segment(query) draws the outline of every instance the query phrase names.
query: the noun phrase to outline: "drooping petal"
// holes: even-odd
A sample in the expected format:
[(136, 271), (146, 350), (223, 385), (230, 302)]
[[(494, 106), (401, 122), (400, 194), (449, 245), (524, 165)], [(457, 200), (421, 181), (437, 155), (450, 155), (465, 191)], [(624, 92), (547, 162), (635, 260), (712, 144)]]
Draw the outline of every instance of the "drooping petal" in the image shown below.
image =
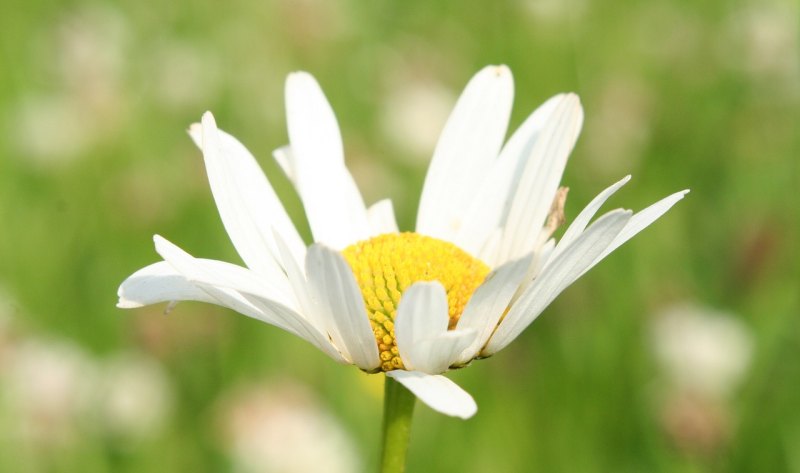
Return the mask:
[(193, 125), (189, 131), (191, 137), (202, 150), (212, 193), (214, 197), (224, 226), (235, 247), (247, 266), (258, 272), (273, 273), (280, 270), (276, 262), (278, 252), (273, 239), (273, 231), (280, 233), (296, 258), (302, 260), (306, 248), (295, 227), (257, 162), (245, 147), (234, 137), (217, 129), (213, 116), (208, 112), (203, 116), (201, 125)]
[(161, 261), (142, 268), (131, 275), (121, 284), (118, 290), (119, 299), (117, 307), (122, 308), (136, 308), (157, 303), (179, 301), (197, 301), (211, 303), (218, 303), (212, 297), (186, 280), (183, 276), (172, 268), (168, 263)]
[(470, 299), (457, 324), (457, 329), (473, 329), (477, 331), (477, 335), (474, 341), (462, 352), (456, 363), (463, 364), (468, 362), (477, 356), (492, 334), (527, 272), (532, 262), (532, 256), (527, 256), (517, 260), (509, 262), (492, 272), (475, 292)]
[(320, 244), (315, 244), (309, 248), (306, 261), (306, 270), (310, 291), (316, 305), (316, 310), (323, 322), (327, 324), (326, 328), (335, 345), (357, 366), (367, 371), (377, 368), (380, 362), (377, 344), (367, 315), (362, 296), (352, 271), (341, 254)]
[(659, 218), (687, 194), (690, 190), (683, 190), (669, 196), (634, 214), (630, 220), (615, 238), (610, 245), (606, 248), (584, 272), (589, 270), (609, 254)]
[[(229, 288), (215, 287), (198, 283), (176, 269), (170, 264), (165, 263), (169, 265), (173, 272), (185, 280), (187, 284), (191, 285), (198, 291), (204, 292), (205, 296), (198, 299), (201, 302), (208, 302), (228, 308), (244, 315), (278, 327), (296, 335), (298, 334), (292, 329), (284, 326), (269, 315), (251, 303), (241, 294), (234, 290)], [(183, 300), (197, 300), (195, 299), (180, 299), (178, 294), (167, 294), (170, 300), (160, 300), (150, 299), (146, 300), (147, 303), (172, 302)], [(205, 261), (206, 270), (212, 269), (211, 265), (207, 265), (208, 261)], [(128, 308), (135, 307), (134, 305), (127, 305), (123, 308)]]
[(573, 94), (564, 94), (558, 101), (550, 117), (531, 150), (511, 200), (507, 216), (504, 222), (504, 236), (501, 244), (498, 263), (517, 258), (532, 251), (540, 233), (558, 188), (568, 157), (574, 146), (582, 126), (583, 112), (578, 97)]
[(263, 281), (257, 274), (240, 267), (222, 262), (197, 259), (156, 234), (154, 238), (157, 252), (178, 272), (188, 281), (204, 291), (221, 305), (280, 328), (300, 337), (314, 345), (339, 363), (347, 362), (331, 344), (326, 336), (299, 314), (282, 303), (271, 298), (260, 285)]
[[(455, 237), (454, 244), (475, 255), (485, 244), (490, 235), (505, 221), (512, 198), (519, 183), (520, 176), (530, 157), (532, 149), (552, 115), (558, 103), (565, 97), (561, 94), (550, 98), (533, 112), (513, 134), (503, 148), (489, 173), (477, 189), (465, 212), (463, 224)], [(495, 263), (491, 259), (488, 263)]]
[(595, 222), (562, 252), (559, 256), (549, 259), (542, 271), (524, 293), (517, 300), (503, 319), (484, 350), (484, 355), (490, 355), (505, 347), (523, 331), (560, 293), (580, 276), (611, 243), (620, 232), (631, 217), (631, 211), (616, 210), (608, 213)]
[(386, 375), (398, 381), (422, 401), (433, 409), (446, 415), (467, 419), (473, 416), (477, 411), (477, 406), (473, 398), (465, 391), (452, 381), (441, 375), (431, 375), (417, 371), (394, 370), (386, 373)]
[(240, 289), (246, 292), (252, 292), (261, 295), (270, 290), (266, 286), (262, 286), (257, 274), (245, 268), (220, 261), (197, 259), (159, 235), (154, 235), (154, 241), (156, 250), (174, 270), (180, 274), (190, 283), (206, 292), (224, 306), (279, 327), (292, 333), (297, 334), (294, 330), (279, 320), (271, 318), (268, 314), (262, 313), (255, 307), (241, 294)]
[[(169, 264), (180, 271), (176, 265), (176, 261), (187, 261), (186, 268), (191, 264), (196, 268), (202, 268), (203, 280), (205, 284), (221, 287), (227, 287), (238, 291), (257, 295), (280, 303), (294, 310), (296, 306), (291, 287), (284, 273), (280, 273), (275, 279), (265, 275), (240, 266), (220, 261), (198, 259), (193, 257), (175, 245), (158, 235), (154, 235), (154, 239), (156, 250)], [(190, 283), (193, 278), (189, 278)]]
[(355, 242), (368, 238), (370, 233), (365, 206), (361, 195), (351, 175), (345, 166), (343, 148), (339, 127), (332, 109), (315, 79), (307, 73), (297, 72), (289, 75), (286, 84), (286, 102), (288, 129), (290, 139), (292, 166), (295, 184), (304, 206), (315, 241), (323, 243), (337, 249), (341, 249)]
[(513, 81), (510, 70), (505, 66), (488, 66), (475, 75), (466, 87), (449, 118), (439, 140), (426, 176), (419, 207), (416, 231), (452, 242), (461, 225), (466, 207), (465, 203), (470, 201), (479, 185), (486, 177), (502, 145), (506, 133), (513, 96)]

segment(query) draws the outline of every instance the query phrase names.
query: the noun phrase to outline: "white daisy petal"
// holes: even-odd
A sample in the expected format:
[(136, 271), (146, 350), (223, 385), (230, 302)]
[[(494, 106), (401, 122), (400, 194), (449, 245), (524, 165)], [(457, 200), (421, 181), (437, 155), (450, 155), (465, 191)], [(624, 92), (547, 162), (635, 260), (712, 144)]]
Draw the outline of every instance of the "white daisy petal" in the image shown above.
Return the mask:
[(202, 125), (193, 125), (189, 131), (191, 137), (202, 150), (210, 185), (224, 226), (235, 247), (247, 266), (258, 272), (273, 273), (278, 269), (276, 261), (278, 252), (273, 239), (273, 229), (282, 235), (296, 259), (302, 260), (306, 248), (295, 227), (256, 160), (236, 138), (216, 128), (213, 116), (208, 112), (203, 116)]
[(322, 319), (328, 323), (327, 331), (336, 346), (349, 358), (352, 363), (367, 371), (377, 368), (380, 363), (377, 345), (365, 308), (362, 296), (352, 271), (341, 254), (322, 245), (316, 244), (309, 248), (306, 261), (306, 271), (311, 294), (316, 306), (316, 310)]
[(506, 133), (513, 96), (513, 81), (510, 70), (505, 66), (489, 66), (480, 71), (467, 85), (449, 118), (436, 147), (425, 181), (420, 202), (416, 228), (418, 232), (452, 242), (461, 224), (465, 210), (465, 202), (469, 202), (475, 190), (488, 174), (499, 151)]
[[(297, 308), (292, 297), (292, 290), (286, 277), (282, 272), (276, 279), (240, 266), (220, 261), (196, 259), (178, 247), (159, 235), (154, 235), (156, 251), (172, 266), (180, 271), (178, 261), (184, 261), (187, 269), (192, 262), (198, 270), (199, 280), (206, 284), (218, 287), (225, 287), (255, 295), (278, 302), (292, 309)], [(187, 276), (188, 280), (192, 282), (192, 277)]]
[(542, 130), (531, 151), (511, 201), (505, 224), (504, 236), (500, 251), (500, 262), (516, 258), (533, 250), (559, 185), (567, 159), (575, 144), (583, 122), (583, 113), (578, 97), (573, 94), (566, 94), (558, 101), (550, 119)]
[[(310, 291), (310, 287), (302, 268), (296, 265), (280, 236), (276, 235), (276, 242), (282, 254), (282, 260), (286, 269), (288, 278), (291, 284), (302, 313), (312, 326), (327, 337), (327, 328), (330, 324), (326, 318), (326, 314), (320, 312), (317, 306), (312, 299)], [(338, 352), (336, 354), (340, 356)]]
[(497, 228), (492, 232), (491, 232), (477, 254), (478, 258), (486, 263), (490, 267), (494, 267), (499, 266), (496, 262), (502, 239), (502, 229)]
[(580, 213), (569, 226), (562, 237), (559, 241), (560, 246), (568, 245), (581, 234), (594, 216), (600, 208), (606, 201), (610, 197), (631, 179), (630, 174), (603, 191), (594, 198)]
[(281, 261), (285, 269), (287, 278), (290, 284), (300, 311), (317, 329), (324, 333), (326, 330), (326, 325), (318, 313), (310, 295), (308, 282), (306, 278), (303, 270), (294, 260), (288, 248), (280, 236), (276, 234), (275, 237), (277, 245), (281, 254)]
[(119, 301), (116, 307), (125, 308), (136, 308), (157, 303), (177, 301), (196, 301), (212, 303), (218, 302), (205, 292), (195, 286), (174, 269), (168, 263), (161, 261), (140, 269), (127, 278), (120, 286), (118, 290)]
[(446, 415), (467, 419), (473, 416), (477, 411), (477, 406), (473, 398), (465, 391), (452, 381), (442, 375), (431, 375), (416, 371), (395, 370), (386, 373), (386, 375), (398, 381), (422, 401), (433, 409)]
[[(449, 318), (447, 296), (445, 290), (439, 282), (417, 282), (405, 290), (399, 302), (395, 319), (395, 334), (398, 350), (405, 366), (409, 369), (414, 369), (426, 372), (431, 372), (431, 367), (441, 365), (442, 360), (432, 360), (431, 353), (432, 343), (423, 341), (436, 339), (440, 335), (447, 331)], [(447, 368), (446, 363), (444, 367), (440, 372)]]
[(486, 179), (480, 184), (465, 213), (463, 224), (453, 242), (474, 255), (485, 243), (493, 231), (502, 224), (510, 206), (511, 198), (519, 182), (520, 176), (543, 129), (550, 119), (558, 103), (564, 98), (563, 94), (551, 98), (535, 110), (515, 132), (503, 148)]
[[(538, 140), (546, 126), (552, 119), (554, 112), (562, 101), (566, 99), (567, 94), (557, 94), (547, 100), (533, 111), (512, 135), (502, 149), (498, 158), (498, 163), (504, 161), (512, 161), (515, 165), (514, 170), (521, 171), (529, 158), (533, 147)], [(516, 182), (512, 182), (512, 185), (506, 188), (510, 190), (516, 188)]]
[(285, 145), (274, 150), (272, 154), (274, 158), (281, 168), (288, 179), (296, 186), (295, 178), (294, 159), (290, 145)]
[(248, 301), (265, 313), (269, 314), (291, 329), (297, 335), (315, 346), (337, 362), (343, 364), (350, 364), (352, 361), (344, 357), (337, 348), (332, 344), (328, 335), (319, 329), (313, 324), (299, 314), (286, 307), (271, 300), (264, 299), (258, 296), (247, 294), (242, 294)]
[(425, 349), (428, 353), (425, 363), (421, 365), (418, 362), (417, 370), (431, 374), (437, 374), (445, 372), (451, 366), (457, 364), (462, 353), (471, 345), (475, 342), (478, 334), (477, 330), (469, 328), (468, 329), (450, 330), (440, 334), (434, 338), (425, 340), (420, 343), (430, 345)]
[(396, 220), (391, 199), (383, 199), (370, 206), (367, 211), (372, 236), (375, 236), (388, 233), (395, 233), (399, 232), (398, 226)]
[[(447, 415), (469, 418), (478, 411), (472, 396), (440, 374), (493, 354), (508, 345), (568, 286), (615, 249), (661, 216), (689, 191), (675, 193), (635, 214), (619, 208), (591, 222), (605, 202), (631, 178), (627, 176), (598, 194), (571, 223), (558, 243), (553, 237), (567, 191), (558, 191), (564, 168), (583, 124), (583, 110), (576, 94), (558, 94), (536, 109), (503, 146), (513, 99), (513, 79), (507, 66), (488, 66), (471, 78), (445, 125), (426, 176), (419, 205), (415, 234), (400, 234), (392, 202), (387, 198), (367, 207), (345, 163), (341, 133), (333, 111), (315, 78), (304, 72), (289, 74), (285, 90), (289, 144), (273, 151), (273, 157), (294, 186), (304, 206), (315, 244), (307, 248), (254, 157), (237, 139), (218, 129), (210, 112), (188, 132), (202, 150), (210, 185), (225, 229), (246, 267), (192, 256), (156, 234), (156, 251), (166, 260), (138, 270), (119, 285), (119, 308), (185, 300), (215, 303), (280, 328), (313, 344), (339, 363), (352, 364), (368, 372), (384, 372), (432, 408)], [(372, 310), (382, 307), (388, 318), (373, 330)], [(462, 295), (469, 303), (449, 307), (448, 293)], [(476, 289), (469, 274), (491, 271)], [(450, 308), (462, 312), (451, 330)]]
[[(172, 268), (197, 288), (207, 293), (210, 298), (220, 305), (234, 310), (238, 312), (276, 326), (297, 335), (296, 331), (279, 320), (272, 317), (269, 313), (265, 313), (251, 303), (234, 287), (237, 283), (250, 288), (256, 287), (257, 283), (249, 282), (241, 283), (249, 277), (234, 276), (236, 283), (227, 280), (224, 275), (229, 272), (223, 269), (224, 265), (234, 266), (220, 261), (197, 259), (156, 234), (154, 241), (158, 252)], [(216, 286), (217, 282), (225, 282), (223, 286)], [(239, 269), (247, 271), (244, 267)]]
[(667, 211), (687, 194), (690, 190), (683, 190), (669, 196), (634, 214), (630, 220), (612, 242), (595, 260), (584, 272), (584, 273), (593, 267), (609, 254), (663, 215)]
[(459, 356), (476, 338), (478, 332), (471, 328), (448, 331), (449, 320), (447, 295), (442, 285), (438, 282), (418, 282), (406, 289), (399, 303), (395, 320), (395, 334), (398, 350), (406, 368), (436, 375), (445, 371), (457, 360)]
[(631, 211), (616, 210), (608, 213), (596, 221), (557, 257), (550, 259), (528, 289), (522, 294), (503, 319), (484, 350), (484, 355), (490, 355), (505, 347), (519, 335), (560, 293), (580, 276), (611, 243), (620, 232), (631, 217)]
[(530, 285), (535, 279), (550, 259), (552, 257), (556, 244), (554, 239), (550, 238), (543, 244), (541, 248), (532, 254), (533, 260), (517, 292), (511, 300), (511, 304), (514, 304), (519, 297)]
[(252, 271), (226, 263), (217, 261), (196, 259), (168, 241), (156, 235), (154, 239), (158, 253), (176, 270), (192, 283), (218, 301), (219, 304), (287, 331), (311, 343), (338, 362), (345, 364), (345, 360), (330, 343), (326, 336), (299, 314), (279, 300), (274, 299), (262, 286), (264, 279)]
[(477, 335), (474, 341), (465, 349), (457, 360), (459, 364), (467, 363), (480, 353), (481, 349), (489, 339), (531, 265), (532, 257), (527, 256), (517, 260), (509, 262), (492, 272), (471, 297), (457, 324), (458, 329), (473, 329), (477, 331)]
[(370, 233), (365, 206), (361, 195), (345, 165), (340, 131), (332, 109), (315, 79), (307, 73), (297, 72), (290, 75), (286, 83), (286, 105), (289, 136), (291, 144), (294, 180), (304, 206), (315, 241), (324, 243), (336, 249), (341, 249), (354, 242), (368, 238)]

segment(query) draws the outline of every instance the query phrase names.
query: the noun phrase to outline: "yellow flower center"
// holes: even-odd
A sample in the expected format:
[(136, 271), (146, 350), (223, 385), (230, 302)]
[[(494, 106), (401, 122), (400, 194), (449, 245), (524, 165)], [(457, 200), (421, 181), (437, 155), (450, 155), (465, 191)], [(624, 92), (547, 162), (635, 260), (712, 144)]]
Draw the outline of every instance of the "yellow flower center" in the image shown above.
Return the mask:
[(398, 304), (404, 291), (415, 282), (426, 281), (439, 281), (447, 293), (449, 316), (449, 329), (454, 328), (471, 296), (484, 280), (489, 272), (488, 266), (451, 243), (415, 233), (398, 233), (381, 235), (354, 244), (344, 249), (343, 254), (353, 271), (362, 293), (365, 305), (380, 353), (382, 371), (388, 371), (404, 368), (395, 340), (394, 323)]

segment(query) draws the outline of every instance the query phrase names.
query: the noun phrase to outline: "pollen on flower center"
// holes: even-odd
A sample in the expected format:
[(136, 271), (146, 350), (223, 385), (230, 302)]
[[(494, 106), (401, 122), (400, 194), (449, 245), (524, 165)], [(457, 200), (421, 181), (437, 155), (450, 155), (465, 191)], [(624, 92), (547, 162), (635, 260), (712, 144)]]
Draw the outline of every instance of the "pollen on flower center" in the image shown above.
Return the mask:
[(394, 323), (397, 307), (403, 293), (412, 284), (422, 281), (439, 281), (447, 292), (450, 329), (454, 328), (472, 294), (484, 280), (489, 271), (488, 266), (451, 243), (415, 233), (397, 233), (380, 235), (354, 244), (344, 249), (343, 254), (353, 271), (363, 296), (365, 305), (380, 353), (382, 371), (389, 371), (404, 368), (395, 340)]

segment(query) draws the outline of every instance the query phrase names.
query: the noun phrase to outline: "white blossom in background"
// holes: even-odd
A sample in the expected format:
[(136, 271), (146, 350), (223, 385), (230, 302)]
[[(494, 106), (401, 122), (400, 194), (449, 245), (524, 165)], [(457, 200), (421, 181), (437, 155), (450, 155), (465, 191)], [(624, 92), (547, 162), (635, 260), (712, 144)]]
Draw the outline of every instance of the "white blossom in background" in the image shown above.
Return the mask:
[(174, 40), (165, 40), (153, 46), (152, 62), (150, 66), (155, 75), (153, 86), (157, 102), (176, 109), (187, 109), (198, 106), (203, 102), (207, 102), (217, 96), (220, 86), (220, 73), (221, 69), (215, 56), (209, 53), (209, 49), (196, 46), (191, 43)]
[(96, 387), (93, 391), (92, 401), (87, 407), (91, 410), (86, 414), (93, 416), (105, 432), (128, 441), (146, 439), (159, 433), (171, 416), (174, 399), (172, 388), (167, 375), (162, 367), (157, 361), (139, 353), (119, 353), (104, 361), (100, 366)]
[(335, 41), (353, 33), (355, 17), (348, 10), (348, 4), (340, 2), (332, 2), (324, 0), (281, 0), (270, 5), (278, 8), (275, 14), (279, 21), (287, 26), (287, 34), (290, 40), (300, 47), (312, 48), (322, 42)]
[(614, 76), (599, 82), (601, 87), (594, 95), (592, 104), (587, 120), (594, 125), (586, 131), (586, 143), (588, 163), (601, 176), (614, 176), (639, 168), (641, 159), (650, 139), (652, 123), (651, 111), (653, 99), (652, 93), (646, 84), (635, 76)]
[[(632, 38), (627, 46), (642, 54), (640, 60), (652, 63), (653, 67), (666, 70), (684, 67), (695, 67), (699, 57), (705, 60), (707, 46), (704, 35), (709, 31), (705, 21), (697, 14), (695, 9), (682, 8), (679, 4), (672, 2), (644, 2), (637, 5), (636, 9), (632, 11), (633, 19), (626, 24), (632, 28)], [(686, 71), (690, 78), (693, 71)]]
[(7, 361), (7, 368), (0, 381), (3, 388), (6, 407), (11, 413), (9, 423), (6, 427), (23, 440), (38, 445), (48, 446), (68, 444), (79, 436), (78, 421), (96, 380), (96, 367), (92, 360), (77, 346), (66, 341), (43, 339), (25, 339), (14, 345)]
[(327, 473), (356, 473), (362, 469), (354, 442), (335, 418), (302, 386), (294, 384), (255, 384), (229, 392), (221, 399), (218, 413), (224, 437), (223, 441), (237, 473), (309, 473), (323, 471)]
[(410, 79), (402, 81), (391, 87), (382, 107), (381, 124), (383, 132), (395, 147), (409, 157), (428, 162), (430, 150), (434, 148), (439, 137), (439, 133), (451, 110), (456, 98), (448, 88), (432, 80)]
[(18, 158), (44, 171), (53, 172), (85, 155), (94, 147), (121, 129), (126, 107), (123, 91), (130, 34), (127, 19), (112, 7), (95, 5), (69, 11), (50, 28), (43, 32), (40, 41), (48, 49), (40, 55), (51, 59), (42, 68), (42, 73), (53, 75), (52, 86), (46, 90), (30, 90), (22, 94), (17, 103), (11, 105), (9, 125), (4, 131)]
[(655, 316), (652, 333), (653, 347), (658, 361), (669, 381), (679, 390), (683, 390), (703, 396), (724, 399), (740, 384), (750, 365), (753, 351), (753, 339), (749, 328), (734, 315), (713, 309), (690, 304), (679, 304), (665, 309)]
[[(68, 164), (90, 148), (93, 142), (94, 132), (86, 126), (85, 122), (75, 119), (81, 112), (81, 103), (68, 96), (56, 95), (33, 95), (22, 98), (16, 105), (14, 125), (8, 131), (10, 142), (14, 144), (20, 159), (24, 159), (43, 169), (53, 165)], [(41, 137), (47, 135), (47, 140)]]
[(58, 73), (66, 88), (76, 91), (86, 97), (95, 97), (98, 101), (115, 95), (123, 80), (129, 58), (127, 54), (132, 40), (129, 22), (123, 13), (108, 5), (95, 4), (66, 11), (55, 25), (51, 46), (55, 46), (54, 55)]
[(519, 2), (523, 7), (524, 11), (528, 13), (531, 17), (543, 24), (561, 23), (579, 20), (586, 13), (588, 0), (520, 0)]
[(773, 87), (778, 84), (782, 87), (790, 87), (795, 99), (800, 93), (800, 4), (792, 0), (774, 0), (769, 1), (745, 3), (742, 7), (732, 10), (726, 21), (726, 34), (721, 37), (719, 48), (725, 52), (725, 60), (734, 68), (744, 70)]
[(0, 436), (9, 436), (22, 446), (31, 446), (34, 453), (53, 448), (70, 448), (76, 440), (98, 435), (112, 435), (125, 441), (125, 446), (136, 446), (130, 442), (147, 438), (159, 432), (171, 415), (173, 403), (173, 393), (168, 377), (159, 363), (143, 354), (133, 353), (116, 353), (103, 360), (93, 357), (80, 346), (67, 340), (49, 337), (37, 337), (18, 327), (14, 315), (19, 309), (11, 296), (0, 286)]
[(0, 284), (0, 376), (1, 378), (8, 365), (14, 335), (13, 331), (12, 322), (16, 309), (16, 303), (4, 287)]

